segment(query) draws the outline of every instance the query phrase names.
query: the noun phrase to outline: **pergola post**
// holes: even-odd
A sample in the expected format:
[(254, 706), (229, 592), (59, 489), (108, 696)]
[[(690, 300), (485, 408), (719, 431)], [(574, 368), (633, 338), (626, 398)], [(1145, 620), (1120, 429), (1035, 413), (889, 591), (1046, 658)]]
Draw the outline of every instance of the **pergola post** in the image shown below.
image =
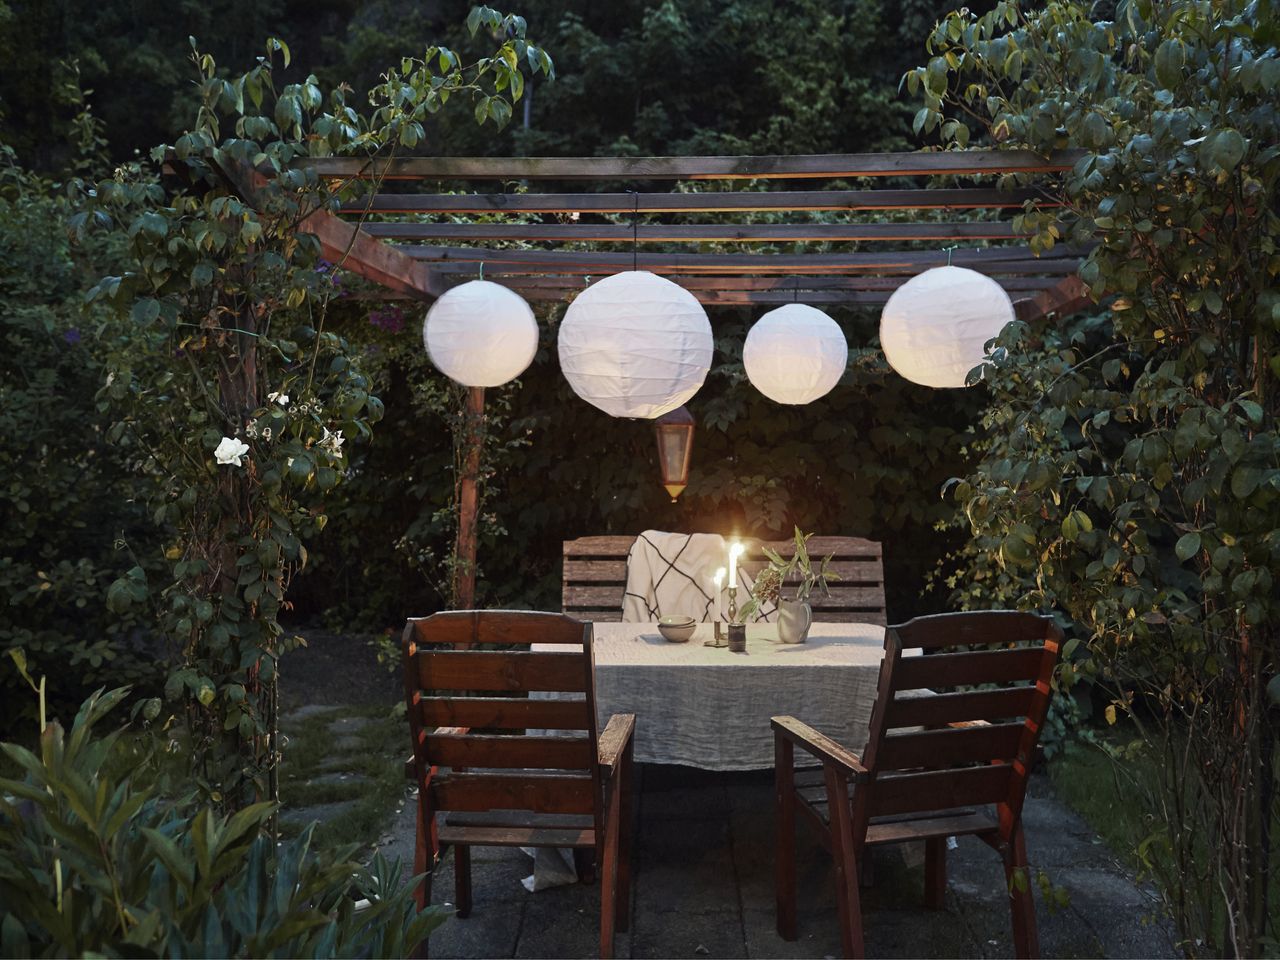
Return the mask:
[(461, 469), (457, 484), (458, 524), (455, 544), (452, 591), (455, 610), (474, 608), (478, 521), (478, 487), (484, 440), (484, 387), (471, 387), (467, 390), (461, 427), (462, 433), (460, 465)]

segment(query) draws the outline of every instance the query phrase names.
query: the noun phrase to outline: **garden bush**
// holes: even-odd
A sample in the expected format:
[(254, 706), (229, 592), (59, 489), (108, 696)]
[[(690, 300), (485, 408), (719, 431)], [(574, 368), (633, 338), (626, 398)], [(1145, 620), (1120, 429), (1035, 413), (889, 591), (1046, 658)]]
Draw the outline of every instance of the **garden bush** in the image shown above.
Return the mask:
[[(0, 338), (0, 553), (0, 651), (23, 647), (38, 671), (59, 674), (63, 703), (74, 705), (92, 688), (105, 683), (155, 684), (159, 673), (144, 620), (112, 613), (105, 604), (108, 586), (134, 569), (140, 574), (158, 560), (144, 507), (135, 495), (136, 461), (131, 453), (103, 440), (112, 420), (98, 408), (95, 397), (107, 377), (103, 344), (128, 332), (103, 309), (84, 308), (83, 294), (114, 261), (119, 251), (118, 238), (102, 237), (75, 248), (64, 227), (75, 208), (59, 183), (24, 170), (11, 150), (0, 143)], [(0, 735), (30, 710), (11, 672), (0, 672)], [(86, 165), (101, 163), (92, 156), (96, 125), (86, 110), (76, 120), (88, 136)]]
[[(0, 953), (5, 956), (300, 957), (403, 956), (445, 919), (446, 909), (437, 906), (418, 912), (398, 861), (389, 865), (379, 854), (368, 868), (351, 859), (355, 848), (329, 852), (312, 849), (311, 828), (277, 848), (269, 826), (277, 805), (267, 802), (249, 805), (227, 818), (193, 795), (175, 796), (163, 773), (174, 765), (157, 754), (167, 741), (153, 732), (102, 728), (131, 691), (94, 692), (84, 703), (68, 731), (55, 720), (43, 725), (36, 751), (6, 741), (0, 749), (23, 777), (0, 779)], [(138, 715), (154, 715), (159, 704), (144, 701)]]
[(1057, 343), (1045, 357), (1034, 332), (1015, 325), (1000, 340), (988, 425), (1006, 437), (954, 491), (979, 542), (1024, 589), (1023, 604), (1063, 610), (1080, 626), (1092, 669), (1112, 687), (1108, 719), (1130, 715), (1158, 778), (1146, 803), (1161, 816), (1140, 852), (1158, 877), (1189, 954), (1258, 956), (1278, 942), (1275, 866), (1280, 818), (1274, 697), (1280, 660), (1280, 382), (1280, 217), (1276, 201), (1280, 171), (1280, 23), (1271, 4), (1129, 1), (1116, 4), (1114, 19), (1098, 19), (1086, 4), (1054, 1), (1032, 11), (1001, 1), (990, 13), (953, 12), (930, 35), (930, 62), (907, 76), (907, 85), (923, 98), (917, 124), (962, 147), (978, 135), (1043, 154), (1068, 145), (1084, 151), (1063, 178), (1061, 208), (1029, 206), (1020, 219), (1038, 250), (1062, 243), (1089, 245), (1080, 276), (1110, 312), (1111, 336)]

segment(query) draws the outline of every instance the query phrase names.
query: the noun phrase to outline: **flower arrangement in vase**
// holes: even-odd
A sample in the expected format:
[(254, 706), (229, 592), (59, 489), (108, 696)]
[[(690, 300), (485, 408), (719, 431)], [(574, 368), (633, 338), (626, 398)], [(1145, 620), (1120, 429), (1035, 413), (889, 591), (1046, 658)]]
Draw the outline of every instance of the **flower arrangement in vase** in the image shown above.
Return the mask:
[[(791, 557), (785, 558), (769, 548), (763, 548), (769, 563), (757, 576), (753, 584), (750, 597), (739, 615), (743, 621), (767, 603), (774, 604), (779, 611), (778, 622), (779, 639), (785, 643), (803, 643), (812, 624), (812, 610), (809, 601), (816, 586), (825, 595), (829, 595), (828, 583), (841, 579), (830, 568), (832, 556), (828, 555), (815, 568), (808, 551), (807, 542), (813, 534), (803, 534), (797, 526), (794, 531), (795, 550)], [(783, 596), (784, 589), (794, 580), (794, 590), (791, 596)]]

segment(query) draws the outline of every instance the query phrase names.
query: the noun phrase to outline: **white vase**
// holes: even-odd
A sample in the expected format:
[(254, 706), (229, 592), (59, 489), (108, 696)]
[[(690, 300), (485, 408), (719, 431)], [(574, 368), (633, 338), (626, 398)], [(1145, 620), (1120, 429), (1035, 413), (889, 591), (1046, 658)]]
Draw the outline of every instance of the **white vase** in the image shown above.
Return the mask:
[(784, 599), (778, 603), (778, 633), (781, 643), (796, 644), (805, 642), (812, 623), (812, 609), (807, 601)]

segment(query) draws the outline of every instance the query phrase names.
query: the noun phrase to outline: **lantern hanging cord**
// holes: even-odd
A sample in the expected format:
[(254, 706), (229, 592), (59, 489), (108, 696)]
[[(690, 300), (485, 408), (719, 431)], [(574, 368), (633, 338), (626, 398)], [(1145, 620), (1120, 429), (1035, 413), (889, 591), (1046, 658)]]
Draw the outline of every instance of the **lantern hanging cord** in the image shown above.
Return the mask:
[(949, 268), (952, 264), (952, 252), (959, 248), (953, 245), (953, 246), (943, 248), (947, 254), (947, 265)]
[(633, 197), (633, 215), (632, 219), (633, 235), (633, 272), (637, 271), (638, 267), (638, 192), (634, 190), (629, 190)]
[(484, 277), (484, 261), (482, 260), (479, 265), (479, 280), (483, 281)]

